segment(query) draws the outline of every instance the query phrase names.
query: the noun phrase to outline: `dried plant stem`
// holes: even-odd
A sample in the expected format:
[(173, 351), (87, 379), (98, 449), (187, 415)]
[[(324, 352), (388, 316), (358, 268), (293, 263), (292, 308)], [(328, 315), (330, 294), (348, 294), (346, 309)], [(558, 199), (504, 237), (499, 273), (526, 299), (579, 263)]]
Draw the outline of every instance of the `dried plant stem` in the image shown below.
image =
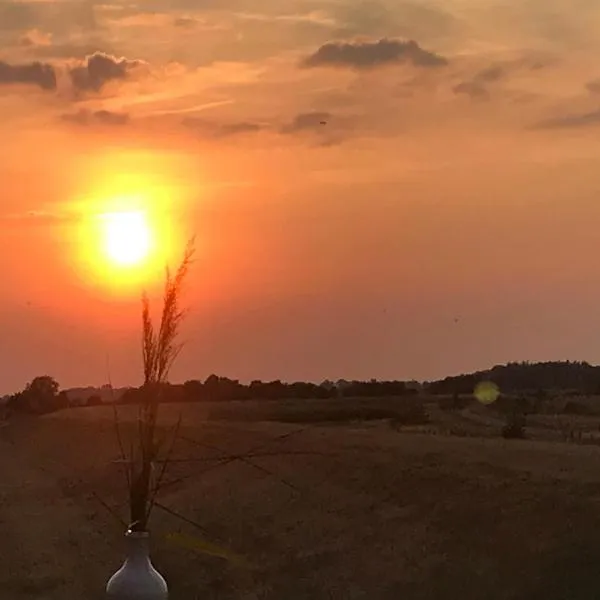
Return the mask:
[[(181, 349), (181, 345), (178, 341), (179, 330), (185, 314), (180, 307), (180, 298), (184, 281), (190, 267), (194, 250), (194, 239), (188, 243), (183, 259), (173, 276), (167, 267), (163, 299), (162, 311), (158, 330), (154, 326), (151, 315), (149, 298), (145, 293), (142, 298), (142, 352), (144, 380), (141, 389), (141, 403), (138, 415), (138, 436), (137, 443), (130, 446), (130, 456), (126, 458), (126, 466), (129, 496), (130, 520), (130, 529), (136, 531), (146, 531), (152, 509), (156, 502), (157, 485), (153, 485), (154, 466), (159, 460), (159, 454), (163, 445), (158, 438), (158, 412), (163, 388), (167, 383), (170, 370)], [(162, 480), (173, 448), (173, 442), (167, 454), (167, 462), (163, 462), (158, 480)]]

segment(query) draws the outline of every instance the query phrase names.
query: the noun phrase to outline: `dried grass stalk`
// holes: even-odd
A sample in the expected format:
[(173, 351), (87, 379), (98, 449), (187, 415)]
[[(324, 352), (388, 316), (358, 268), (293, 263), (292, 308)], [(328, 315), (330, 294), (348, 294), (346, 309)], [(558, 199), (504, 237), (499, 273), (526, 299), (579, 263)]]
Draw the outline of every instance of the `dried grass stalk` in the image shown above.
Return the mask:
[(129, 492), (130, 524), (129, 529), (133, 531), (146, 531), (151, 512), (156, 503), (156, 489), (159, 483), (156, 479), (154, 465), (158, 462), (162, 462), (159, 479), (164, 475), (173, 447), (173, 442), (169, 446), (166, 458), (161, 460), (160, 454), (166, 440), (159, 437), (158, 427), (158, 413), (162, 390), (167, 383), (170, 370), (183, 345), (178, 341), (180, 328), (186, 312), (181, 308), (180, 302), (184, 281), (189, 271), (194, 252), (194, 239), (188, 243), (183, 259), (174, 275), (167, 267), (160, 324), (157, 331), (152, 320), (148, 296), (144, 294), (142, 300), (142, 348), (144, 379), (141, 391), (141, 401), (138, 418), (138, 436), (130, 448), (130, 454), (126, 461), (127, 477)]

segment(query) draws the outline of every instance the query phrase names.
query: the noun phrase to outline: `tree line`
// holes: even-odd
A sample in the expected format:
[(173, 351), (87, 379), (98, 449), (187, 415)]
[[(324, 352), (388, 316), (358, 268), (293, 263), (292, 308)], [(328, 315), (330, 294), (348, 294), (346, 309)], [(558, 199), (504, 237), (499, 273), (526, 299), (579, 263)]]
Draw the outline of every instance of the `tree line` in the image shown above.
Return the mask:
[[(256, 380), (248, 384), (232, 379), (215, 375), (211, 375), (204, 380), (189, 380), (182, 384), (166, 384), (161, 387), (160, 396), (162, 402), (191, 402), (247, 400), (322, 399), (341, 397), (391, 397), (415, 395), (419, 391), (415, 386), (403, 381), (325, 381), (319, 384), (308, 382), (298, 382), (288, 383), (278, 380), (267, 382)], [(59, 383), (52, 377), (46, 375), (35, 378), (21, 391), (8, 397), (6, 406), (10, 412), (33, 414), (42, 414), (81, 405), (93, 406), (108, 403), (98, 394), (92, 394), (82, 402), (70, 398), (67, 390), (60, 391)], [(114, 395), (113, 401), (117, 404), (138, 404), (146, 390), (133, 387)]]
[(432, 394), (471, 394), (478, 383), (482, 381), (494, 381), (503, 393), (531, 393), (543, 395), (545, 391), (562, 391), (591, 395), (600, 394), (600, 366), (593, 366), (586, 362), (576, 361), (552, 361), (532, 363), (526, 362), (510, 362), (504, 365), (497, 365), (490, 369), (446, 378), (429, 384), (428, 391)]
[[(204, 380), (189, 380), (181, 384), (165, 384), (161, 390), (161, 402), (188, 402), (246, 400), (320, 399), (352, 397), (375, 398), (408, 396), (417, 394), (421, 386), (415, 382), (370, 380), (366, 381), (325, 381), (319, 384), (301, 381), (289, 383), (278, 380), (266, 382), (257, 380), (246, 384), (234, 379), (212, 374)], [(549, 392), (558, 391), (591, 395), (600, 394), (600, 366), (594, 366), (585, 362), (555, 361), (538, 363), (514, 362), (496, 366), (488, 370), (455, 376), (424, 384), (423, 389), (430, 395), (455, 396), (472, 394), (477, 384), (482, 381), (494, 381), (503, 394), (532, 395), (542, 401)], [(41, 414), (83, 404), (94, 405), (107, 403), (105, 393), (91, 394), (81, 403), (69, 397), (68, 390), (60, 391), (59, 385), (54, 378), (44, 375), (33, 379), (23, 390), (9, 397), (6, 406), (10, 412)], [(139, 402), (144, 389), (132, 387), (114, 394), (113, 401), (119, 404), (134, 404)]]

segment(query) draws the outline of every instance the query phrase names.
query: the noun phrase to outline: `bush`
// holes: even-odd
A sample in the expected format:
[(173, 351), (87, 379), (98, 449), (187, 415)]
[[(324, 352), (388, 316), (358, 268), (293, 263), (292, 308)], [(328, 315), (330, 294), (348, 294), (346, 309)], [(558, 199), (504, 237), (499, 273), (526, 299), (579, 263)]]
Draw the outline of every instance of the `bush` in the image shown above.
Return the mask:
[(525, 432), (525, 415), (517, 410), (513, 410), (507, 417), (507, 423), (502, 430), (502, 437), (506, 439), (523, 439), (526, 437)]

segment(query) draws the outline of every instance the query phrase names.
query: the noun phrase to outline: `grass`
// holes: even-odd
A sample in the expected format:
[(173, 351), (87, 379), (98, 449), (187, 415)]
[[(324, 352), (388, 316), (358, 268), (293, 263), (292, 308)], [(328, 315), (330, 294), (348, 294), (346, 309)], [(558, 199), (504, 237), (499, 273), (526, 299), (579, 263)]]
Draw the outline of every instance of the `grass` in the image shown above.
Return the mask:
[[(399, 598), (442, 600), (459, 598), (582, 600), (595, 597), (600, 546), (595, 533), (600, 521), (600, 454), (596, 448), (543, 440), (507, 441), (500, 438), (494, 421), (468, 420), (468, 412), (447, 414), (427, 403), (430, 430), (450, 427), (446, 419), (464, 420), (482, 434), (478, 437), (457, 437), (396, 431), (381, 421), (339, 420), (328, 401), (281, 404), (279, 420), (263, 418), (266, 403), (228, 403), (227, 407), (212, 405), (164, 406), (164, 427), (172, 425), (183, 410), (181, 435), (201, 444), (181, 442), (174, 451), (171, 476), (182, 480), (164, 491), (162, 503), (201, 524), (203, 531), (194, 531), (164, 511), (153, 515), (153, 559), (170, 583), (173, 600), (201, 597), (210, 599)], [(37, 419), (19, 420), (0, 430), (0, 459), (5, 477), (0, 488), (0, 584), (14, 600), (82, 597), (101, 600), (107, 574), (120, 565), (122, 528), (96, 500), (90, 486), (111, 506), (128, 501), (116, 475), (118, 452), (110, 408), (96, 407), (66, 411)], [(193, 550), (197, 539), (214, 541), (249, 561), (247, 566)], [(224, 454), (242, 454), (259, 445), (274, 451), (268, 456), (253, 459), (260, 469), (238, 459), (218, 468), (208, 468)], [(136, 407), (123, 407), (122, 428), (136, 427)], [(405, 399), (392, 400), (386, 410), (394, 411)], [(289, 422), (288, 415), (304, 415), (302, 422)], [(356, 401), (354, 417), (362, 412), (363, 400)], [(322, 421), (323, 413), (336, 415), (335, 421)], [(190, 544), (173, 534), (184, 534)]]
[(411, 397), (383, 398), (382, 399), (354, 398), (300, 401), (292, 400), (273, 402), (227, 402), (210, 404), (207, 414), (208, 419), (220, 421), (260, 421), (305, 424), (346, 423), (382, 420), (388, 419), (409, 425), (426, 423), (428, 419), (422, 401)]

